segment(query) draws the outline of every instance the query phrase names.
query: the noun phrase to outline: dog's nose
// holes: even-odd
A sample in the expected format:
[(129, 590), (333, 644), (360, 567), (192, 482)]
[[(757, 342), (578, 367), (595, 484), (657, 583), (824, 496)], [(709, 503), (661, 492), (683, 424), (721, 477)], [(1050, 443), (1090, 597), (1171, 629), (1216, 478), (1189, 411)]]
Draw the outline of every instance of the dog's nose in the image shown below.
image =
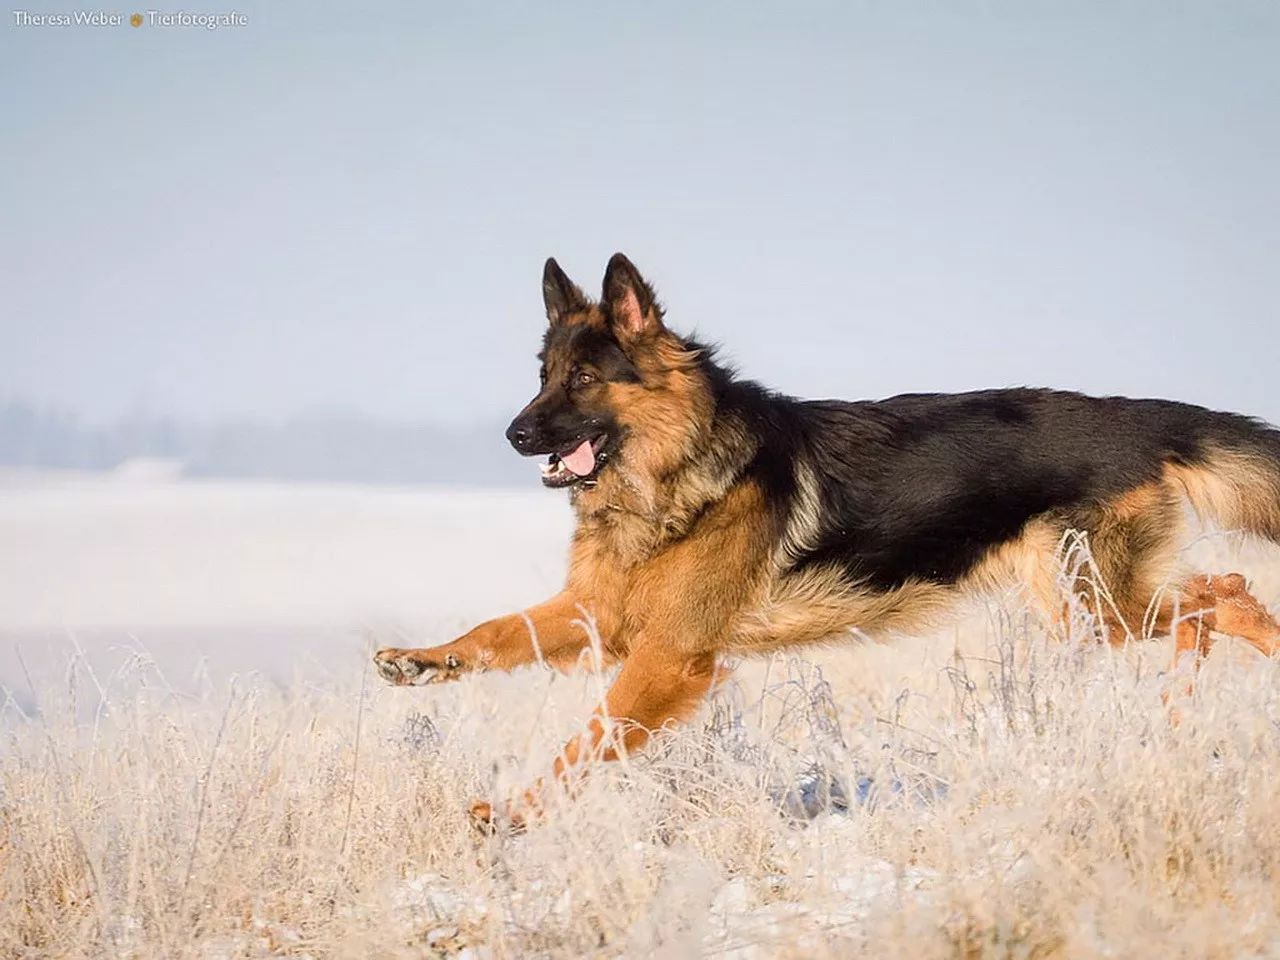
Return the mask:
[(532, 443), (532, 430), (527, 423), (517, 419), (511, 423), (506, 432), (506, 437), (515, 449), (523, 453), (527, 452)]

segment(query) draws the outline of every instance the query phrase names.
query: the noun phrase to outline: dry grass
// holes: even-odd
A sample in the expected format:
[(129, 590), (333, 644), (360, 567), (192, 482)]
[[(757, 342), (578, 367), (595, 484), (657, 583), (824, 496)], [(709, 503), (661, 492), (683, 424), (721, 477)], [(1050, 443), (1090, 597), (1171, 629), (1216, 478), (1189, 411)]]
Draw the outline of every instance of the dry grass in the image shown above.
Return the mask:
[(1082, 610), (1075, 643), (1052, 643), (1013, 605), (980, 611), (955, 639), (841, 651), (747, 668), (690, 729), (663, 738), (654, 751), (592, 777), (575, 803), (555, 803), (546, 821), (524, 837), (477, 838), (463, 816), (467, 802), (529, 778), (582, 717), (601, 681), (532, 671), (407, 692), (363, 683), (355, 662), (348, 687), (279, 690), (247, 678), (195, 698), (178, 695), (143, 658), (104, 678), (72, 663), (65, 688), (41, 692), (38, 718), (6, 704), (0, 801), (0, 957), (251, 957), (611, 956), (1204, 957), (1277, 956), (1280, 948), (1280, 749), (1277, 667), (1237, 651), (1214, 658), (1181, 726), (1171, 728), (1160, 706), (1169, 644), (1117, 651), (1083, 642), (1090, 625)]

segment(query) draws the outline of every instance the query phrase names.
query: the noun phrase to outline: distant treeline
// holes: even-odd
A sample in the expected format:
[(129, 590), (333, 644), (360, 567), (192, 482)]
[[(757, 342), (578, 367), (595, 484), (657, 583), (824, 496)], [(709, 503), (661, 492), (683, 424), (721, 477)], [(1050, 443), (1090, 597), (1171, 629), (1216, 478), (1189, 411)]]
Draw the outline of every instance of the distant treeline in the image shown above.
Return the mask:
[(501, 424), (485, 425), (463, 430), (423, 424), (399, 424), (346, 415), (305, 415), (279, 423), (229, 422), (210, 425), (186, 424), (167, 419), (139, 417), (104, 426), (82, 424), (76, 417), (18, 402), (0, 403), (0, 466), (77, 470), (110, 470), (138, 457), (181, 461), (186, 476), (235, 477), (389, 483), (519, 484), (537, 476), (536, 469), (516, 455), (505, 441)]

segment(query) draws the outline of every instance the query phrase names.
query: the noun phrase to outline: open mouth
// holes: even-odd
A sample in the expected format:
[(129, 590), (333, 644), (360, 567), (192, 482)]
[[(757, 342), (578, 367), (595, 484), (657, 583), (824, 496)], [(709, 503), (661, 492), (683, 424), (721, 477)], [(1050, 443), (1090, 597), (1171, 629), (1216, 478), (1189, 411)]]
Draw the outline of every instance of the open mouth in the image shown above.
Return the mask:
[(608, 439), (606, 435), (600, 435), (592, 439), (583, 440), (565, 452), (549, 455), (547, 462), (540, 465), (542, 483), (549, 488), (561, 488), (580, 483), (593, 487), (600, 466), (607, 460), (607, 453), (603, 450)]

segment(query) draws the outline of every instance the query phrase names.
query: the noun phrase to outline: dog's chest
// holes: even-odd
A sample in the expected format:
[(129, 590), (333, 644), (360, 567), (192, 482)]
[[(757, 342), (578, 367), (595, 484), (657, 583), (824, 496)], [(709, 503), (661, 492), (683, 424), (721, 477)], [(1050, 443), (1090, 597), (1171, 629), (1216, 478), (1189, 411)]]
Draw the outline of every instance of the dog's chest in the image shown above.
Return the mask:
[(604, 639), (617, 638), (644, 629), (652, 610), (655, 587), (661, 585), (664, 537), (661, 523), (633, 516), (620, 516), (601, 522), (580, 525), (574, 539), (569, 580), (570, 587), (583, 601), (596, 619)]

